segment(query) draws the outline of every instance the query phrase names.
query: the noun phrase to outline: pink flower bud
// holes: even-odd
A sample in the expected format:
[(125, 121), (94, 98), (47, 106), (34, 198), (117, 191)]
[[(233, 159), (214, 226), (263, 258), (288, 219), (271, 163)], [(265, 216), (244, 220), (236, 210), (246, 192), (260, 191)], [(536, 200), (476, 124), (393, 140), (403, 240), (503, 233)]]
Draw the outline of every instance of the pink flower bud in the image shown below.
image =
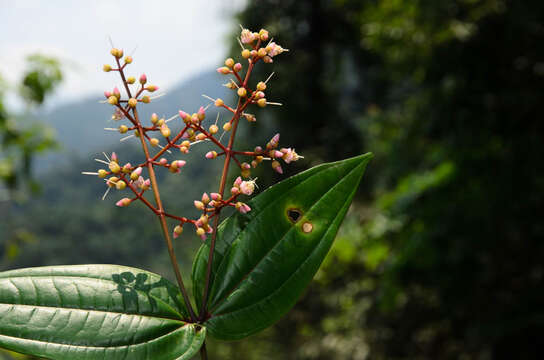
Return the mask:
[(139, 79), (140, 84), (142, 84), (142, 85), (146, 83), (147, 82), (147, 78), (145, 74), (142, 74)]
[(189, 114), (181, 110), (179, 110), (179, 115), (181, 119), (186, 119), (189, 115)]
[(118, 88), (116, 86), (113, 91), (113, 95), (117, 97), (118, 99), (120, 96), (120, 92)]
[(238, 72), (242, 69), (242, 65), (240, 63), (236, 63), (233, 68), (234, 70), (234, 71)]
[(239, 188), (237, 187), (233, 187), (231, 188), (231, 192), (233, 195), (237, 195), (239, 192)]
[(241, 213), (244, 214), (245, 214), (251, 210), (251, 209), (248, 205), (244, 203), (238, 202), (236, 205), (237, 210)]
[(112, 94), (112, 93), (108, 91), (104, 91), (104, 95), (107, 99), (108, 98), (113, 95)]
[(205, 157), (208, 159), (215, 159), (217, 156), (217, 152), (215, 151), (210, 151), (206, 153)]
[(244, 162), (244, 163), (241, 164), (241, 168), (244, 170), (248, 170), (252, 168), (251, 167), (250, 164)]
[(210, 194), (212, 199), (212, 200), (217, 201), (221, 200), (222, 197), (221, 196), (219, 193), (212, 193)]
[(255, 147), (254, 151), (257, 153), (263, 152), (261, 151), (263, 150), (262, 147), (258, 146), (256, 147)]
[(204, 210), (205, 208), (205, 206), (203, 202), (195, 200), (194, 202), (194, 206), (199, 210)]
[(234, 184), (234, 186), (237, 187), (239, 187), (242, 182), (242, 178), (239, 176), (235, 179)]
[(151, 184), (151, 183), (150, 179), (146, 179), (141, 187), (144, 190), (146, 190), (150, 188)]
[(140, 176), (142, 172), (143, 169), (140, 167), (138, 167), (132, 172), (130, 176), (131, 180), (137, 180)]
[(115, 152), (112, 152), (111, 156), (111, 160), (117, 162), (118, 160), (118, 158)]
[(169, 161), (165, 158), (161, 158), (159, 161), (159, 164), (162, 165), (166, 165), (168, 162)]
[(278, 132), (277, 135), (276, 133), (270, 141), (272, 143), (278, 144), (279, 143), (280, 135)]
[(279, 162), (275, 160), (273, 160), (271, 165), (272, 167), (277, 173), (282, 174), (283, 174), (283, 171)]
[(150, 92), (153, 92), (159, 89), (159, 87), (155, 85), (150, 85), (145, 88)]
[(116, 205), (120, 207), (125, 207), (129, 205), (132, 201), (131, 199), (127, 198), (123, 198), (117, 202)]
[(202, 201), (204, 204), (208, 204), (210, 202), (210, 198), (207, 193), (203, 193), (202, 197)]
[(278, 158), (283, 156), (284, 155), (281, 151), (275, 150), (273, 153), (274, 156), (272, 157)]

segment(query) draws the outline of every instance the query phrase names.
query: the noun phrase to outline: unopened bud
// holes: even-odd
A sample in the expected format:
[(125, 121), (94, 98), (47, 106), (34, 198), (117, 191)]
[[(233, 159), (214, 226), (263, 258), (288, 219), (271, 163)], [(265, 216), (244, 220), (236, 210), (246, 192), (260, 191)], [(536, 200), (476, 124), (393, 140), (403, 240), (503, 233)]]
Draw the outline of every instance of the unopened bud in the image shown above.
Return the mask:
[(259, 107), (265, 107), (267, 104), (266, 98), (259, 98), (261, 99), (257, 100), (257, 103)]
[(145, 74), (142, 74), (139, 79), (140, 84), (142, 84), (142, 85), (146, 83), (147, 82), (147, 78)]
[(236, 63), (233, 68), (234, 70), (234, 71), (238, 72), (242, 70), (242, 65), (240, 63)]
[(117, 105), (118, 103), (118, 99), (117, 97), (112, 95), (108, 98), (107, 102), (112, 105)]
[(155, 113), (154, 112), (151, 116), (151, 122), (152, 124), (156, 124), (158, 122), (159, 118), (157, 114)]
[(103, 65), (103, 71), (106, 72), (110, 72), (112, 69), (111, 65), (107, 64)]
[(218, 131), (219, 130), (217, 125), (213, 124), (209, 127), (209, 133), (213, 135), (214, 133), (215, 135)]
[(142, 172), (142, 168), (140, 166), (133, 171), (132, 172), (130, 176), (131, 180), (135, 181), (136, 180), (139, 178)]
[(107, 171), (103, 169), (99, 169), (98, 172), (98, 177), (101, 178), (105, 178), (108, 174), (108, 172)]
[(127, 81), (128, 84), (134, 84), (136, 80), (135, 77), (131, 76), (129, 77), (128, 77), (126, 81)]
[(244, 49), (241, 53), (242, 57), (246, 58), (246, 59), (250, 57), (250, 50), (246, 49)]
[(146, 104), (150, 102), (150, 100), (151, 100), (149, 96), (145, 95), (144, 95), (141, 100), (141, 102), (146, 103)]
[(205, 206), (203, 202), (196, 200), (195, 199), (194, 204), (195, 208), (199, 210), (204, 210), (205, 208)]
[(205, 111), (204, 107), (201, 106), (198, 111), (197, 114), (199, 120), (201, 121), (205, 119)]
[(182, 234), (183, 230), (183, 229), (182, 225), (177, 225), (174, 229), (173, 233), (173, 237), (176, 238)]
[(137, 99), (133, 98), (130, 98), (128, 101), (128, 105), (132, 108), (136, 107), (137, 103)]
[(129, 206), (132, 201), (132, 200), (128, 198), (124, 198), (120, 200), (116, 203), (116, 206), (123, 207)]
[(226, 122), (223, 126), (223, 130), (226, 131), (230, 131), (232, 127), (231, 123), (230, 122)]
[(243, 97), (245, 97), (247, 95), (247, 91), (244, 87), (240, 87), (237, 91), (238, 96)]
[(120, 181), (117, 181), (115, 185), (117, 190), (122, 190), (126, 188), (126, 183), (122, 180), (118, 180)]
[(205, 140), (207, 137), (204, 133), (200, 133), (196, 136), (196, 140), (201, 141)]
[(205, 157), (208, 159), (215, 159), (217, 156), (217, 152), (215, 151), (210, 151), (206, 153)]
[(150, 85), (146, 87), (146, 90), (150, 92), (153, 92), (159, 89), (159, 87), (155, 85)]
[(231, 190), (231, 194), (236, 195), (240, 192), (239, 188), (237, 187), (232, 187)]
[(120, 128), (118, 129), (121, 134), (123, 134), (127, 132), (128, 131), (128, 127), (126, 125), (122, 125), (118, 127)]
[(210, 201), (210, 199), (207, 193), (203, 193), (201, 200), (202, 200), (202, 201), (205, 205), (209, 203)]
[(257, 85), (257, 90), (262, 91), (264, 91), (266, 88), (267, 87), (265, 83), (261, 81), (261, 83), (260, 81)]
[(115, 174), (119, 173), (121, 169), (117, 162), (111, 160), (108, 166), (111, 172)]
[(211, 199), (215, 201), (220, 201), (222, 198), (220, 194), (218, 193), (211, 193), (210, 196), (211, 194)]
[(163, 137), (169, 137), (171, 133), (171, 132), (170, 128), (165, 124), (164, 124), (160, 127), (160, 131)]
[(133, 60), (134, 59), (130, 56), (126, 56), (124, 59), (124, 62), (127, 64), (131, 64)]
[(204, 236), (206, 232), (205, 231), (202, 227), (198, 227), (196, 230), (196, 234), (201, 237)]
[(272, 168), (278, 173), (281, 174), (283, 174), (283, 171), (279, 162), (275, 160), (271, 163)]
[(216, 107), (220, 107), (224, 105), (224, 101), (222, 99), (218, 98), (219, 99), (216, 99), (214, 104), (215, 104)]
[(230, 68), (232, 68), (234, 64), (234, 60), (231, 58), (229, 58), (225, 60), (225, 65)]
[(261, 56), (261, 58), (267, 55), (267, 52), (265, 48), (260, 48), (257, 53), (260, 58)]
[(159, 161), (159, 164), (162, 165), (166, 165), (168, 162), (169, 161), (165, 158), (161, 158)]
[(225, 75), (230, 73), (230, 69), (227, 67), (219, 67), (217, 70), (218, 73)]

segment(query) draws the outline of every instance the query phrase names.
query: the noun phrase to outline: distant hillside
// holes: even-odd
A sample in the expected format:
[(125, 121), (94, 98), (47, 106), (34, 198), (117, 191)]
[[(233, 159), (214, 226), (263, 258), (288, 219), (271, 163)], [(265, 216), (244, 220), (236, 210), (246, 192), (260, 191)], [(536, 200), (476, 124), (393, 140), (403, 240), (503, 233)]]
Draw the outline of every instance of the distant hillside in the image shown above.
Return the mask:
[[(117, 144), (120, 137), (118, 133), (103, 130), (104, 127), (115, 127), (119, 125), (111, 120), (112, 106), (98, 102), (104, 98), (100, 93), (96, 97), (92, 97), (76, 102), (58, 107), (43, 115), (42, 120), (55, 129), (57, 134), (57, 139), (61, 146), (61, 150), (42, 157), (36, 165), (36, 171), (41, 172), (64, 165), (70, 160), (74, 160), (83, 156), (87, 157), (96, 152), (106, 151)], [(179, 109), (187, 111), (196, 111), (199, 106), (207, 104), (208, 100), (204, 99), (201, 95), (206, 94), (210, 96), (226, 98), (229, 94), (227, 89), (220, 85), (226, 80), (214, 71), (210, 70), (192, 78), (171, 89), (160, 88), (159, 93), (165, 92), (166, 95), (153, 101), (148, 105), (142, 107), (141, 112), (143, 119), (148, 119), (151, 113), (155, 112), (161, 116), (170, 116), (176, 114)], [(210, 108), (210, 116), (215, 116), (215, 108)], [(108, 84), (104, 84), (104, 89), (108, 88)]]

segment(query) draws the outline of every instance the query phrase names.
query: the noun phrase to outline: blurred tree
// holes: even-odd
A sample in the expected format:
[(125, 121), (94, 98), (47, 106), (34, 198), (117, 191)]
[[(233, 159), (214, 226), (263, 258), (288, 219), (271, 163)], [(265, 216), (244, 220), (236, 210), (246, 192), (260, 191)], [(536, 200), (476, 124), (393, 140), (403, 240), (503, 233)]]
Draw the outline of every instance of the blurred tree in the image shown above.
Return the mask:
[(281, 324), (254, 338), (263, 345), (253, 352), (242, 344), (216, 344), (216, 352), (236, 353), (239, 359), (254, 359), (273, 356), (289, 359), (459, 359), (483, 359), (540, 358), (537, 334), (543, 330), (544, 270), (542, 265), (544, 228), (539, 218), (544, 211), (544, 169), (540, 158), (544, 150), (544, 134), (541, 105), (544, 88), (544, 5), (542, 1), (490, 0), (379, 0), (357, 1), (344, 0), (296, 1), (263, 0), (249, 3), (239, 16), (239, 22), (250, 29), (265, 27), (278, 34), (279, 44), (292, 50), (275, 69), (280, 80), (272, 84), (268, 97), (286, 104), (286, 111), (262, 115), (279, 126), (283, 136), (309, 158), (334, 159), (368, 150), (376, 153), (357, 205), (312, 288), (293, 312)]

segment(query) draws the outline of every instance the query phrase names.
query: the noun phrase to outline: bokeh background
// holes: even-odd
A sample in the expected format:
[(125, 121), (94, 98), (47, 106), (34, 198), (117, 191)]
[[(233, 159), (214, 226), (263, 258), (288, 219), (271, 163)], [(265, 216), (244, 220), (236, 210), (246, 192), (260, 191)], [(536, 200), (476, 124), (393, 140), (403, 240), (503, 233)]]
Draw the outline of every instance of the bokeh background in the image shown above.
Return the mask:
[[(110, 90), (119, 80), (99, 70), (109, 58), (110, 41), (134, 56), (133, 74), (143, 72), (167, 94), (145, 108), (168, 117), (182, 108), (192, 112), (207, 102), (200, 94), (229, 98), (216, 69), (230, 53), (239, 59), (238, 24), (257, 30), (265, 26), (289, 52), (281, 55), (271, 66), (259, 67), (254, 79), (263, 79), (275, 70), (268, 97), (285, 105), (259, 111), (257, 123), (243, 127), (247, 147), (266, 142), (276, 131), (305, 158), (279, 176), (264, 168), (255, 173), (262, 188), (313, 165), (370, 151), (376, 154), (333, 247), (318, 274), (295, 308), (279, 323), (257, 335), (235, 343), (211, 341), (208, 347), (212, 359), (339, 359), (542, 359), (540, 335), (544, 329), (544, 168), (544, 3), (540, 0), (285, 0), (181, 2), (173, 1), (0, 1), (0, 73), (2, 77), (0, 105), (0, 215), (0, 269), (56, 264), (115, 263), (145, 268), (172, 277), (156, 220), (140, 205), (121, 210), (113, 205), (119, 194), (100, 200), (105, 187), (97, 179), (79, 174), (98, 167), (91, 159), (115, 150), (123, 160), (139, 157), (133, 141), (119, 143), (119, 134), (101, 130), (112, 126), (110, 108), (100, 103), (102, 90)], [(192, 200), (216, 187), (217, 164), (201, 161), (205, 148), (195, 150), (183, 176), (160, 178), (169, 209), (190, 214)], [(188, 236), (175, 244), (187, 279), (197, 240)], [(0, 358), (11, 359), (19, 355), (0, 352)]]

